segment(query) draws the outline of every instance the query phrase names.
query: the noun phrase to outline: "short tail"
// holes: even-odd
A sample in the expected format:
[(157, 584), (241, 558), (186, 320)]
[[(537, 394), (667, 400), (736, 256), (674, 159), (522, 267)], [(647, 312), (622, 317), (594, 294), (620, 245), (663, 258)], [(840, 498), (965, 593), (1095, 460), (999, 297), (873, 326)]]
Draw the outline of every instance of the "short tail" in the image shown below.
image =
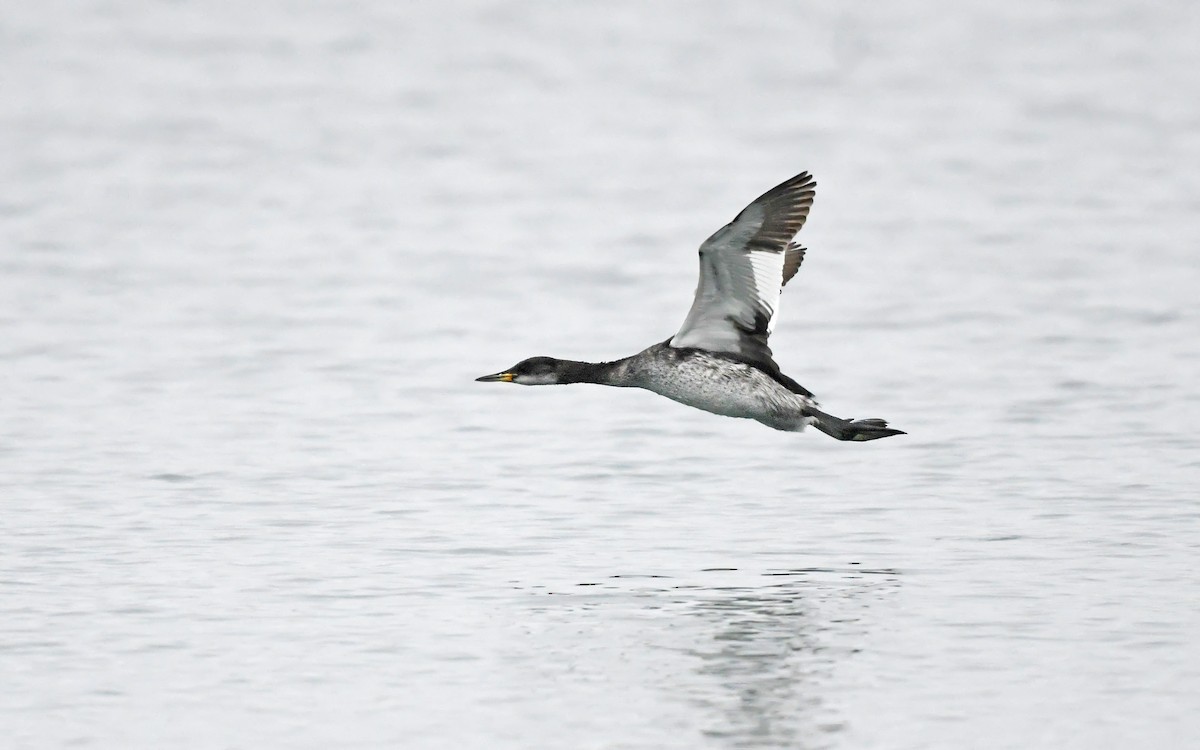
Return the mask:
[(906, 433), (899, 430), (888, 428), (886, 421), (879, 419), (846, 420), (809, 408), (809, 413), (814, 419), (813, 426), (828, 435), (842, 441), (868, 441)]

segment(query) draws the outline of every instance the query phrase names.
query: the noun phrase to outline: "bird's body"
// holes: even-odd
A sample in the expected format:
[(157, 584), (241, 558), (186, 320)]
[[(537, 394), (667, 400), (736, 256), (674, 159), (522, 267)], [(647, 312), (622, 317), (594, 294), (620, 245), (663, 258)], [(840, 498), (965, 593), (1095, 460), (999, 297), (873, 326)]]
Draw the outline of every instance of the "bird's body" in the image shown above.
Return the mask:
[(806, 172), (765, 193), (700, 246), (701, 275), (694, 302), (681, 330), (671, 338), (624, 359), (599, 364), (542, 357), (527, 359), (507, 371), (477, 379), (532, 385), (588, 383), (645, 389), (680, 403), (718, 415), (753, 419), (777, 430), (800, 431), (810, 425), (840, 440), (866, 441), (903, 433), (878, 419), (843, 420), (820, 411), (811, 393), (780, 371), (767, 344), (782, 287), (794, 276), (804, 257), (805, 249), (791, 242), (807, 216), (816, 184)]
[(812, 421), (800, 412), (814, 404), (808, 396), (790, 390), (779, 381), (759, 368), (730, 356), (700, 349), (671, 347), (669, 342), (660, 342), (631, 357), (602, 365), (598, 381), (606, 385), (641, 388), (686, 405), (718, 415), (754, 419), (777, 429), (797, 430)]

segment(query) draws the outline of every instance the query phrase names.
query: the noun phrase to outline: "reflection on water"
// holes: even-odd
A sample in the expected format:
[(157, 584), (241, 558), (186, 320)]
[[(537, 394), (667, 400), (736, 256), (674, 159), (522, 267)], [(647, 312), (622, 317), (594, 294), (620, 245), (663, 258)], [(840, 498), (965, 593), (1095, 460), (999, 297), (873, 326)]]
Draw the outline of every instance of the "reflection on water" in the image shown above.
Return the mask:
[(706, 591), (691, 610), (714, 629), (711, 642), (689, 650), (700, 662), (697, 672), (711, 679), (714, 691), (695, 700), (715, 721), (704, 729), (705, 735), (723, 740), (735, 747), (824, 747), (830, 736), (843, 728), (843, 720), (824, 698), (840, 664), (860, 650), (867, 630), (862, 615), (874, 600), (899, 584), (895, 570), (859, 570), (804, 569), (764, 574), (771, 582), (759, 586), (717, 587)]
[(752, 748), (821, 748), (833, 743), (848, 721), (830, 695), (836, 695), (846, 679), (842, 667), (867, 646), (873, 607), (900, 586), (899, 571), (849, 566), (842, 568), (808, 568), (761, 572), (719, 567), (680, 575), (618, 575), (549, 592), (528, 587), (537, 596), (536, 619), (593, 624), (597, 631), (590, 648), (557, 655), (561, 671), (539, 677), (557, 679), (563, 674), (589, 674), (595, 661), (620, 660), (643, 644), (653, 644), (664, 660), (640, 679), (660, 693), (657, 699), (686, 703), (688, 716), (705, 718), (686, 727), (697, 744)]

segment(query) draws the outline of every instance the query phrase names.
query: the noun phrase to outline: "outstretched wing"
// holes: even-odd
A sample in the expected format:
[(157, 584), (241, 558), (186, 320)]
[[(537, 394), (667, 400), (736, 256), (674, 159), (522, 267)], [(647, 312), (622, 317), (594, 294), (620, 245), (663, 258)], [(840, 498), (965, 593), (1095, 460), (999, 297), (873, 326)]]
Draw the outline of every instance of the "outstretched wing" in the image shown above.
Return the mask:
[(815, 182), (806, 171), (782, 183), (761, 196), (700, 246), (700, 277), (693, 304), (681, 328), (670, 341), (670, 346), (732, 353), (753, 360), (774, 363), (767, 342), (778, 306), (781, 287), (795, 274), (803, 259), (805, 249), (791, 242), (804, 223), (815, 196)]

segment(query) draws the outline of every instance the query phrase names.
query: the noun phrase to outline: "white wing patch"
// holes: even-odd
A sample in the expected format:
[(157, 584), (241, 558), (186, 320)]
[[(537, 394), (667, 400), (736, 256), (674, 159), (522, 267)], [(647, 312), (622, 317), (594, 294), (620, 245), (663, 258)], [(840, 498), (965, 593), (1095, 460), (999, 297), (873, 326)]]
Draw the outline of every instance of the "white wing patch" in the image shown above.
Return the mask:
[(774, 318), (778, 310), (783, 277), (783, 264), (784, 256), (780, 254), (760, 252), (753, 252), (748, 254), (754, 275), (754, 282), (756, 289), (758, 306), (767, 316), (768, 320), (767, 329), (769, 333), (773, 329)]

